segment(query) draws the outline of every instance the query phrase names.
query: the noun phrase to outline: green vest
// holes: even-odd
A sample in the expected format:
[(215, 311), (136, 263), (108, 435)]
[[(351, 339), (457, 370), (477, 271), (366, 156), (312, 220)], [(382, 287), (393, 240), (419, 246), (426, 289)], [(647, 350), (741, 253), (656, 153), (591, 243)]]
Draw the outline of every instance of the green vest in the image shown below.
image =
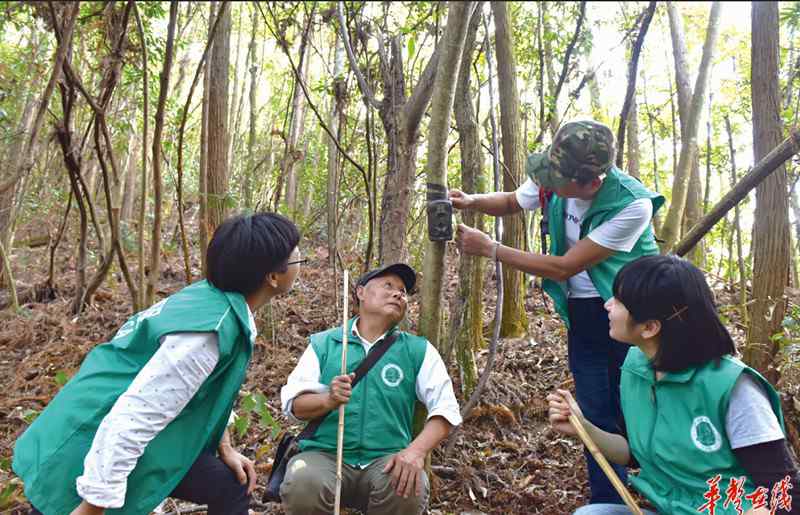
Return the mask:
[[(343, 461), (352, 466), (363, 466), (379, 458), (405, 449), (413, 439), (412, 427), (416, 394), (416, 379), (426, 353), (427, 339), (394, 329), (387, 334), (397, 334), (397, 339), (390, 348), (375, 364), (364, 378), (353, 389), (350, 401), (345, 406), (345, 417), (343, 447)], [(341, 375), (342, 326), (311, 335), (311, 344), (320, 364), (320, 383), (329, 384), (335, 376)], [(338, 409), (328, 414), (312, 438), (300, 441), (299, 447), (303, 451), (320, 451), (337, 453)], [(349, 331), (347, 358), (347, 371), (351, 374), (366, 357), (365, 350), (352, 330), (355, 317), (348, 322)]]
[[(748, 373), (760, 383), (768, 394), (772, 408), (783, 428), (783, 419), (778, 396), (770, 384), (760, 374), (737, 359), (727, 356), (695, 368), (690, 368), (677, 373), (668, 373), (657, 382), (647, 356), (639, 349), (633, 346), (629, 351), (621, 373), (621, 405), (627, 428), (630, 450), (641, 466), (640, 474), (629, 476), (629, 482), (656, 507), (659, 513), (672, 514), (697, 514), (697, 509), (708, 501), (703, 496), (709, 489), (708, 480), (720, 473), (721, 478), (718, 484), (722, 498), (716, 506), (720, 513), (735, 513), (731, 504), (726, 511), (722, 507), (730, 478), (747, 477), (745, 470), (740, 466), (730, 446), (725, 427), (725, 422), (732, 390), (741, 373)], [(756, 488), (748, 477), (744, 488), (747, 495)], [(749, 507), (749, 502), (742, 497), (744, 510)]]
[[(600, 188), (595, 196), (589, 209), (584, 214), (580, 230), (580, 239), (584, 238), (594, 229), (615, 216), (626, 207), (636, 200), (644, 198), (652, 199), (654, 215), (666, 200), (662, 195), (652, 192), (635, 179), (617, 169), (612, 167), (607, 173)], [(648, 225), (630, 252), (615, 252), (607, 259), (591, 267), (587, 271), (595, 287), (604, 301), (611, 297), (614, 278), (622, 266), (642, 256), (658, 254), (659, 250), (656, 244), (652, 226)], [(564, 214), (565, 200), (554, 194), (549, 204), (550, 254), (556, 256), (562, 256), (567, 253)], [(568, 297), (567, 281), (558, 282), (550, 279), (543, 279), (543, 288), (553, 300), (556, 310), (569, 328), (570, 324), (567, 307)]]
[(202, 451), (217, 449), (252, 354), (252, 344), (248, 308), (242, 295), (218, 290), (203, 279), (130, 318), (118, 331), (112, 341), (96, 346), (86, 357), (79, 371), (61, 390), (18, 440), (14, 450), (13, 470), (25, 482), (25, 494), (31, 503), (45, 515), (61, 515), (69, 513), (82, 501), (76, 490), (76, 478), (83, 473), (83, 463), (100, 423), (116, 401), (159, 347), (161, 337), (175, 332), (217, 332), (219, 344), (219, 361), (212, 373), (180, 414), (149, 443), (128, 478), (125, 503), (122, 508), (106, 510), (108, 514), (147, 514), (172, 492)]

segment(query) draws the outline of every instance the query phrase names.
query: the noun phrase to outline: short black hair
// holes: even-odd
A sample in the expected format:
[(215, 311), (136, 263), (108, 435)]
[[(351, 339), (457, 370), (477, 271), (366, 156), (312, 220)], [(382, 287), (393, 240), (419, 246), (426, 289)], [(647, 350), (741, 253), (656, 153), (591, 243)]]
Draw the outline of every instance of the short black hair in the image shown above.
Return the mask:
[(659, 320), (661, 324), (660, 347), (651, 361), (652, 368), (660, 371), (675, 372), (735, 353), (735, 345), (728, 331), (720, 320), (715, 306), (713, 294), (700, 270), (688, 261), (673, 255), (655, 255), (642, 257), (623, 266), (616, 276), (613, 287), (613, 296), (625, 306), (634, 321), (641, 324), (649, 320)]
[(227, 219), (217, 227), (207, 249), (207, 278), (212, 285), (221, 290), (238, 292), (245, 296), (258, 290), (262, 285), (268, 273), (286, 271), (289, 257), (300, 241), (299, 231), (293, 222), (278, 213), (262, 212), (250, 215), (240, 215)]

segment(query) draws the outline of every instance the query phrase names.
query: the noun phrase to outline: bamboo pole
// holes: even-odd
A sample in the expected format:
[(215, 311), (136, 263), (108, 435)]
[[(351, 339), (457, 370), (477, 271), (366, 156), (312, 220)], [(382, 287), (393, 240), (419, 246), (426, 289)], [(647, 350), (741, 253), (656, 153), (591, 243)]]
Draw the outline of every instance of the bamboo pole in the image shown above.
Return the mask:
[(591, 438), (589, 434), (579, 419), (574, 415), (570, 413), (569, 421), (577, 431), (578, 435), (590, 452), (625, 503), (634, 515), (643, 515), (635, 500), (627, 489), (623, 484), (605, 457)]
[[(345, 404), (339, 404), (339, 415), (337, 441), (336, 485), (335, 500), (335, 515), (340, 515), (342, 476), (343, 447)], [(347, 374), (347, 370), (348, 320), (348, 308), (349, 274), (347, 268), (343, 272), (343, 325), (341, 375)]]

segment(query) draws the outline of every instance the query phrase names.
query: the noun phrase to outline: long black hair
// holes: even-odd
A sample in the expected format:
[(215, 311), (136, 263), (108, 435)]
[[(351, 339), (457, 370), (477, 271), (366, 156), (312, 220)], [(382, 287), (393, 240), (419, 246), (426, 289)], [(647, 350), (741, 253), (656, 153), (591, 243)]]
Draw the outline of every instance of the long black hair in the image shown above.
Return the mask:
[(673, 255), (654, 255), (640, 258), (627, 264), (618, 272), (613, 285), (613, 296), (625, 306), (634, 322), (643, 323), (649, 320), (660, 320), (661, 326), (659, 350), (650, 362), (655, 370), (674, 372), (700, 365), (728, 354), (735, 354), (735, 345), (729, 333), (720, 320), (715, 306), (713, 294), (700, 270), (688, 261)]
[(275, 213), (264, 212), (246, 216), (242, 215), (229, 218), (218, 226), (208, 247), (207, 253), (208, 281), (219, 289), (248, 295), (261, 288), (268, 273), (286, 271), (288, 259), (300, 241), (300, 234), (294, 223), (285, 217)]

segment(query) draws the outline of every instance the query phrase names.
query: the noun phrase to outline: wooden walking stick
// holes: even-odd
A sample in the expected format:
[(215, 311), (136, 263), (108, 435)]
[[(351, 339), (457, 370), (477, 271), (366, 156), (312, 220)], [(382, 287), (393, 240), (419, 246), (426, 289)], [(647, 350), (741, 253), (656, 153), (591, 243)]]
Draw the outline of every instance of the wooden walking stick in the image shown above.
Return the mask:
[(620, 495), (627, 506), (634, 515), (643, 515), (635, 500), (619, 478), (605, 457), (599, 449), (579, 419), (572, 412), (569, 416), (569, 421), (575, 428), (580, 438), (588, 449), (616, 490)]
[[(335, 498), (335, 515), (340, 515), (342, 476), (343, 448), (345, 405), (340, 403), (339, 408), (339, 415), (337, 441), (336, 485)], [(347, 374), (347, 366), (348, 324), (348, 301), (349, 279), (348, 270), (345, 269), (343, 275), (343, 322), (341, 376)]]

